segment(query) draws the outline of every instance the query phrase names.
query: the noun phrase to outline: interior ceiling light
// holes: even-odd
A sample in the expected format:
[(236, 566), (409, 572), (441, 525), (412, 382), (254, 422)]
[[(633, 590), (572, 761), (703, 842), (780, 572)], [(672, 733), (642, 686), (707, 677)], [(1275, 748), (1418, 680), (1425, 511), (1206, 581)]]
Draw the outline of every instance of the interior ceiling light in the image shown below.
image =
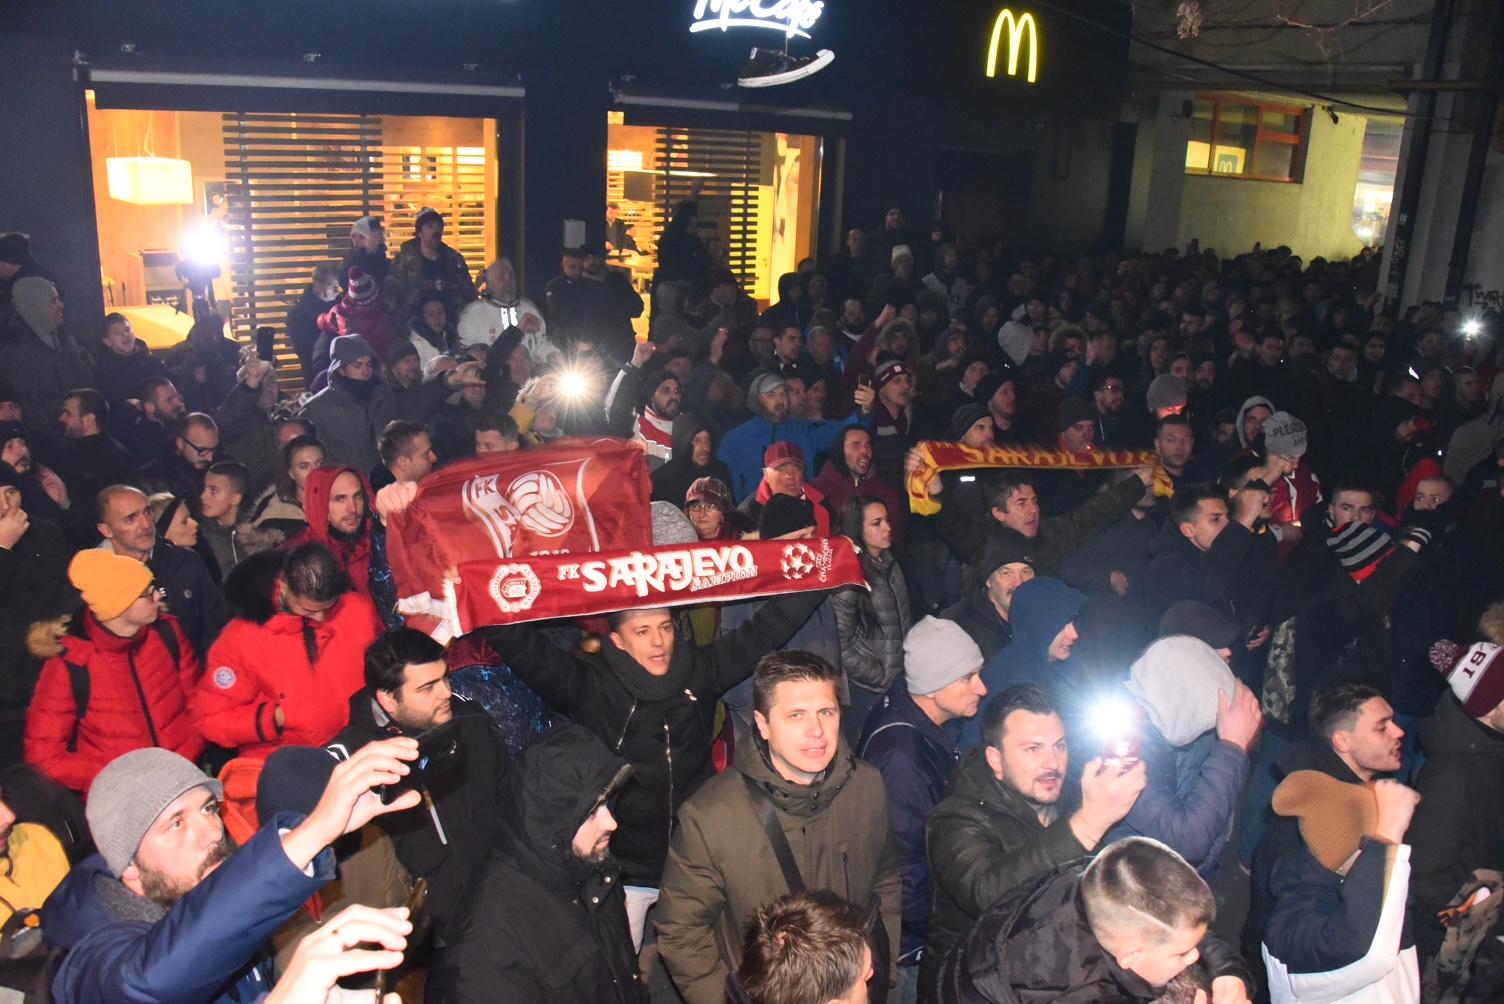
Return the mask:
[(191, 163), (184, 159), (155, 157), (152, 141), (153, 114), (147, 111), (147, 125), (142, 144), (144, 157), (106, 157), (107, 188), (111, 198), (139, 205), (189, 205), (194, 203)]

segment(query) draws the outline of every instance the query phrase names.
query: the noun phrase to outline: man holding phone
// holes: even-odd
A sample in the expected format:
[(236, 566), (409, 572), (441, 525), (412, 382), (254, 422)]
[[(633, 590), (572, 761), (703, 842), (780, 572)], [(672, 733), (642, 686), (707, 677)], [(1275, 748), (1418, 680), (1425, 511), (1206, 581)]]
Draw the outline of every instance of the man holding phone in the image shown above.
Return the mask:
[(416, 879), (426, 879), (431, 892), (426, 911), (441, 938), (464, 892), (468, 876), (494, 843), (503, 809), (509, 762), (503, 737), (480, 707), (452, 693), (442, 647), (422, 632), (404, 626), (383, 632), (365, 651), (365, 686), (350, 699), (350, 724), (325, 748), (342, 759), (371, 741), (395, 735), (416, 738), (420, 748), (413, 772), (386, 791), (385, 798), (401, 800), (402, 788), (413, 787), (421, 793), (420, 810), (385, 816), (379, 823), (391, 838), (399, 860)]

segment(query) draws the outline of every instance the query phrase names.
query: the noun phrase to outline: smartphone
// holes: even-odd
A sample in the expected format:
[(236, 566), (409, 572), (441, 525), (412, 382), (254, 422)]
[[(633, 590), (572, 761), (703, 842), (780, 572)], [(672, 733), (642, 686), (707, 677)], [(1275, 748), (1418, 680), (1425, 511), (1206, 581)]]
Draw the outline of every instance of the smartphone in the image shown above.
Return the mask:
[(408, 762), (409, 773), (394, 783), (381, 787), (381, 799), (384, 804), (389, 804), (406, 791), (423, 788), (429, 776), (438, 772), (458, 757), (460, 750), (459, 726), (457, 720), (452, 720), (427, 730), (417, 737), (419, 749), (417, 759)]
[(872, 387), (872, 375), (869, 373), (863, 373), (858, 376), (858, 385), (864, 387)]
[[(427, 878), (419, 877), (415, 882), (409, 895), (404, 904), (408, 911), (413, 933), (409, 940), (410, 948), (419, 933), (419, 914), (425, 903), (429, 888)], [(379, 970), (375, 973), (374, 984), (376, 1002), (381, 1001), (386, 989), (387, 978), (390, 970)]]
[(1110, 739), (1105, 743), (1101, 753), (1102, 761), (1117, 761), (1125, 772), (1141, 761), (1141, 747), (1139, 738), (1136, 734), (1126, 733)]

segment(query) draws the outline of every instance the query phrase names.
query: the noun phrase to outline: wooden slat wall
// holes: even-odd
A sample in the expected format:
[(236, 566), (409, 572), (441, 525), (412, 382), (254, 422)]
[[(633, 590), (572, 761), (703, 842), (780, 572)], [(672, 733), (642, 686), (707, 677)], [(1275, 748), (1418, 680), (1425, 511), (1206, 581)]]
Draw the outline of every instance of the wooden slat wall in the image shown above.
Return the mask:
[(660, 127), (657, 138), (658, 201), (665, 224), (672, 216), (673, 206), (685, 199), (697, 198), (701, 224), (714, 223), (719, 244), (711, 253), (723, 257), (746, 290), (757, 286), (759, 265), (756, 243), (758, 220), (757, 186), (764, 181), (763, 134), (749, 132)]
[(350, 224), (365, 214), (384, 218), (392, 255), (413, 232), (413, 223), (422, 206), (431, 206), (446, 216), (446, 242), (461, 252), (476, 269), (483, 268), (487, 248), (493, 245), (486, 194), (489, 168), (484, 146), (383, 146), (382, 119), (368, 116), (230, 113), (223, 116), (227, 181), (233, 186), (225, 229), (229, 242), (234, 298), (231, 321), (236, 337), (249, 341), (258, 325), (276, 326), (278, 369), (289, 388), (298, 385), (297, 361), (285, 333), (286, 314), (304, 292), (315, 264), (340, 261), (348, 248)]

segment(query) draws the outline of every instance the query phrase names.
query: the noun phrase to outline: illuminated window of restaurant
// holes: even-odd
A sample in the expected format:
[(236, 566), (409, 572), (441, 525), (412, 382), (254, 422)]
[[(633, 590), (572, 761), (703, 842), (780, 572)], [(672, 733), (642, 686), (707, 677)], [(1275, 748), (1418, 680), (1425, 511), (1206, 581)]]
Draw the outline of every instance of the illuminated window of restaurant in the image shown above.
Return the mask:
[(1352, 226), (1355, 236), (1368, 247), (1375, 247), (1382, 243), (1386, 231), (1393, 198), (1403, 127), (1403, 120), (1370, 118), (1366, 122), (1359, 170), (1354, 192)]
[(383, 218), (391, 258), (411, 236), (417, 212), (429, 205), (446, 216), (445, 242), (463, 254), (473, 272), (481, 270), (496, 253), (498, 180), (495, 119), (431, 117), (97, 109), (89, 102), (89, 120), (100, 250), (107, 309), (127, 314), (136, 333), (154, 349), (166, 349), (185, 338), (192, 319), (176, 311), (183, 285), (179, 264), (196, 261), (203, 265), (221, 312), (231, 319), (231, 335), (246, 343), (262, 325), (275, 328), (279, 373), (291, 384), (297, 377), (296, 359), (285, 339), (286, 314), (307, 289), (314, 265), (340, 263), (349, 249), (350, 225), (366, 214)]
[[(650, 289), (658, 241), (677, 204), (693, 198), (699, 206), (698, 235), (717, 264), (726, 266), (738, 277), (744, 291), (765, 306), (775, 294), (777, 276), (795, 270), (799, 260), (813, 253), (818, 213), (821, 143), (819, 137), (797, 134), (630, 125), (608, 117), (607, 202), (616, 206), (618, 223), (608, 228), (607, 242), (612, 243), (611, 266), (626, 270), (640, 293)], [(612, 241), (612, 232), (626, 239)]]
[(1192, 101), (1191, 134), (1186, 146), (1185, 171), (1189, 174), (1299, 183), (1303, 176), (1308, 109), (1251, 100), (1245, 97), (1199, 95)]

